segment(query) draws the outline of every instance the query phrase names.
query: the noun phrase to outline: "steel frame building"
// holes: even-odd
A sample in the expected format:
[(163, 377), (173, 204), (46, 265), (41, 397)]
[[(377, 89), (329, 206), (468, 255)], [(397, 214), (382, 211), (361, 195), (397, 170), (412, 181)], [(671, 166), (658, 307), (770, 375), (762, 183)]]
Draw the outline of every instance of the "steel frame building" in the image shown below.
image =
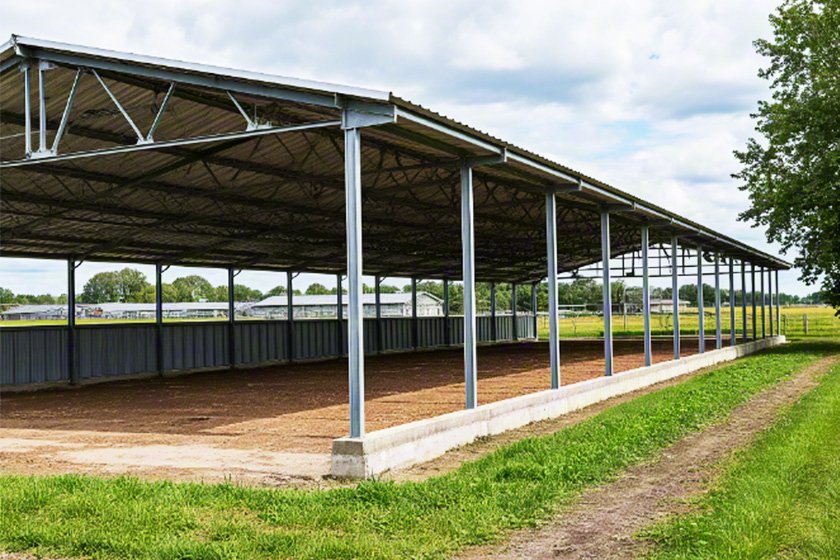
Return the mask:
[[(157, 287), (157, 329), (141, 336), (156, 350), (157, 369), (164, 371), (162, 312), (161, 277), (169, 265), (226, 267), (231, 293), (235, 274), (242, 269), (285, 271), (290, 292), (294, 272), (347, 274), (347, 328), (336, 331), (349, 363), (350, 437), (364, 435), (364, 355), (380, 347), (384, 318), (366, 326), (362, 310), (362, 274), (381, 277), (400, 276), (464, 282), (463, 324), (440, 323), (443, 341), (464, 344), (465, 407), (477, 407), (476, 346), (482, 333), (476, 316), (475, 281), (532, 285), (548, 278), (550, 319), (550, 387), (561, 385), (556, 293), (559, 275), (595, 273), (603, 279), (605, 375), (612, 375), (611, 279), (617, 275), (640, 275), (644, 282), (645, 364), (651, 364), (649, 277), (671, 276), (676, 310), (678, 276), (694, 274), (701, 289), (705, 273), (715, 277), (716, 345), (722, 347), (720, 286), (721, 264), (732, 288), (740, 271), (743, 298), (737, 303), (730, 289), (729, 310), (739, 304), (746, 312), (746, 270), (751, 274), (752, 336), (743, 317), (742, 336), (757, 339), (756, 307), (765, 308), (764, 279), (767, 275), (771, 305), (775, 272), (776, 318), (769, 331), (778, 332), (778, 270), (791, 267), (786, 262), (585, 175), (388, 93), (194, 64), (13, 36), (0, 50), (0, 237), (0, 256), (65, 259), (67, 263), (69, 306), (74, 306), (75, 270), (82, 261), (113, 261), (155, 264)], [(68, 327), (49, 344), (64, 345), (70, 381), (79, 382), (76, 343), (79, 332), (71, 313)], [(209, 336), (209, 343), (224, 346), (232, 363), (249, 332), (237, 332), (233, 312), (226, 337)], [(532, 319), (513, 316), (508, 335), (512, 339), (537, 336)], [(293, 319), (283, 333), (292, 359), (296, 333)], [(484, 340), (498, 340), (499, 328), (494, 316)], [(674, 355), (679, 358), (679, 316), (675, 314)], [(413, 348), (419, 345), (418, 321), (410, 326)], [(365, 329), (376, 329), (376, 345), (366, 344)], [(756, 298), (756, 270), (761, 282), (760, 302)], [(736, 344), (733, 312), (730, 344)], [(703, 324), (702, 288), (698, 320)]]

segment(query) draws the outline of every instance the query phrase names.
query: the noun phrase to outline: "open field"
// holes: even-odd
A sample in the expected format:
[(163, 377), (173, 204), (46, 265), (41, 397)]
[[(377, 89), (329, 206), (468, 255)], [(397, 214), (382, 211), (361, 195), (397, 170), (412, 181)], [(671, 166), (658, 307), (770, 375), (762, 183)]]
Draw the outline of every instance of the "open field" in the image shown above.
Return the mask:
[(643, 536), (658, 545), (650, 555), (654, 558), (795, 558), (840, 558), (840, 408), (840, 365), (835, 365), (831, 372), (822, 379), (820, 385), (792, 407), (756, 444), (740, 452), (726, 465), (724, 474), (710, 493), (694, 504), (693, 512), (674, 517), (645, 532)]
[[(182, 480), (223, 480), (228, 476), (248, 482), (274, 484), (280, 477), (317, 478), (328, 472), (332, 440), (346, 434), (348, 416), (346, 359), (239, 370), (198, 373), (186, 376), (106, 383), (70, 390), (55, 390), (4, 395), (0, 432), (0, 471), (23, 473), (117, 473)], [(463, 353), (459, 348), (450, 350), (371, 356), (366, 361), (366, 424), (370, 431), (463, 409), (464, 404)], [(492, 402), (549, 388), (548, 343), (523, 343), (479, 348), (478, 357), (478, 402)], [(566, 385), (603, 375), (602, 343), (564, 340), (561, 345), (561, 383)], [(622, 341), (615, 344), (615, 371), (624, 371), (644, 365), (640, 341)], [(657, 362), (671, 359), (671, 341), (657, 341), (654, 358)], [(686, 356), (697, 352), (697, 340), (685, 339), (682, 349)]]
[(128, 478), (2, 476), (0, 485), (0, 548), (10, 551), (25, 551), (64, 557), (121, 558), (254, 558), (277, 557), (314, 558), (442, 558), (470, 545), (499, 542), (510, 530), (534, 525), (574, 499), (584, 489), (608, 480), (625, 467), (644, 461), (669, 444), (728, 415), (731, 410), (765, 388), (779, 382), (826, 353), (840, 351), (837, 344), (796, 343), (745, 358), (677, 384), (618, 405), (594, 417), (547, 436), (525, 439), (468, 464), (445, 476), (415, 483), (364, 482), (352, 487), (321, 491), (251, 489), (227, 484), (217, 485), (150, 483)]
[[(791, 337), (840, 337), (840, 317), (834, 317), (834, 309), (827, 307), (781, 307), (780, 311), (782, 322), (781, 333)], [(560, 322), (560, 337), (592, 337), (603, 336), (603, 318), (596, 315), (586, 315), (577, 317), (561, 317)], [(641, 315), (629, 315), (613, 314), (613, 328), (614, 336), (643, 336), (643, 319)], [(697, 309), (689, 309), (680, 313), (680, 333), (687, 335), (698, 335), (699, 325)], [(653, 335), (669, 335), (673, 333), (673, 317), (669, 314), (656, 314), (651, 316), (651, 329)], [(715, 330), (714, 308), (705, 307), (704, 333), (714, 336)], [(728, 305), (722, 308), (721, 319), (723, 337), (728, 338), (730, 330), (730, 317)], [(541, 315), (538, 326), (540, 338), (548, 338), (548, 318)], [(736, 332), (740, 337), (742, 326), (742, 316), (740, 308), (736, 306)], [(752, 333), (752, 311), (748, 307), (747, 318), (748, 335)], [(765, 311), (765, 331), (770, 334), (769, 311)], [(757, 335), (761, 333), (760, 309), (757, 315)], [(805, 333), (805, 322), (808, 326)], [(773, 318), (775, 330), (775, 314)]]

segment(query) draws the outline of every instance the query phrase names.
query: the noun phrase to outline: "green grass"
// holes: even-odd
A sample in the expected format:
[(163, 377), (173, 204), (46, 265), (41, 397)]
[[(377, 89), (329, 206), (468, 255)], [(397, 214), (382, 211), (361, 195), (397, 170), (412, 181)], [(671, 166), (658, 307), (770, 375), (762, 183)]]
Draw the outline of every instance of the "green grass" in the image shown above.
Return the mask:
[(510, 530), (537, 524), (588, 487), (606, 481), (624, 468), (650, 457), (667, 445), (726, 416), (736, 406), (827, 352), (840, 352), (839, 344), (800, 343), (747, 357), (684, 382), (613, 407), (594, 417), (553, 434), (516, 442), (444, 476), (416, 483), (365, 482), (352, 487), (320, 491), (256, 489), (233, 486), (142, 482), (131, 478), (104, 479), (78, 476), (48, 477), (0, 476), (0, 549), (66, 557), (123, 558), (443, 558), (467, 546), (500, 541)]
[(821, 385), (796, 404), (754, 445), (738, 454), (727, 466), (719, 485), (699, 502), (697, 513), (674, 518), (647, 532), (646, 536), (660, 545), (651, 555), (655, 558), (840, 558), (840, 364), (822, 379)]
[[(840, 336), (840, 317), (836, 317), (834, 309), (827, 307), (781, 307), (780, 311), (782, 322), (782, 334), (798, 338), (807, 337), (820, 338)], [(603, 318), (597, 315), (585, 315), (576, 317), (562, 317), (559, 324), (560, 338), (585, 337), (603, 337)], [(643, 319), (640, 314), (624, 316), (620, 314), (613, 313), (613, 336), (643, 336)], [(653, 335), (671, 335), (673, 331), (673, 317), (669, 314), (652, 314), (651, 319), (651, 331)], [(685, 335), (695, 335), (700, 331), (697, 310), (690, 309), (680, 314), (680, 332)], [(708, 335), (715, 335), (714, 306), (705, 308), (704, 332)], [(728, 303), (721, 308), (721, 321), (724, 338), (729, 338), (730, 318)], [(548, 339), (548, 316), (540, 316), (538, 324), (538, 331), (541, 339)], [(737, 306), (735, 314), (736, 320), (736, 331), (740, 337), (742, 325), (741, 307)], [(768, 308), (765, 313), (765, 332), (770, 333), (770, 317)], [(748, 332), (751, 336), (752, 329), (751, 308), (747, 308)], [(760, 311), (757, 311), (757, 332), (760, 337), (761, 323)], [(808, 333), (805, 332), (804, 315), (808, 316)], [(773, 317), (775, 331), (775, 313)]]

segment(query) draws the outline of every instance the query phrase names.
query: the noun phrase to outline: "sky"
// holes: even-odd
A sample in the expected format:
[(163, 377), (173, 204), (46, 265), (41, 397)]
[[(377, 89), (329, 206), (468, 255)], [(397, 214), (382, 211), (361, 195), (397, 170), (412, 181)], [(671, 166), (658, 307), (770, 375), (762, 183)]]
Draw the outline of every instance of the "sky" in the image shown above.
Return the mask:
[[(672, 2), (664, 0), (562, 2), (550, 0), (480, 1), (336, 1), (230, 0), (59, 1), (4, 2), (0, 24), (0, 43), (13, 34), (389, 91), (561, 163), (768, 252), (793, 260), (765, 240), (764, 231), (736, 219), (750, 204), (731, 174), (740, 168), (733, 154), (754, 133), (750, 115), (759, 100), (769, 96), (767, 83), (756, 76), (764, 62), (751, 45), (755, 39), (770, 36), (768, 17), (778, 2), (762, 0)], [(64, 262), (0, 258), (0, 285), (22, 293), (66, 292)], [(264, 291), (285, 281), (282, 274), (245, 272), (237, 280)], [(804, 295), (817, 289), (799, 283), (797, 270), (780, 273), (782, 292)], [(118, 266), (85, 262), (76, 273), (79, 287), (94, 273)], [(226, 272), (201, 270), (215, 284), (226, 283)], [(334, 285), (334, 279), (301, 275), (299, 285), (315, 281)], [(173, 267), (164, 281), (196, 271)], [(153, 267), (139, 267), (153, 280)]]

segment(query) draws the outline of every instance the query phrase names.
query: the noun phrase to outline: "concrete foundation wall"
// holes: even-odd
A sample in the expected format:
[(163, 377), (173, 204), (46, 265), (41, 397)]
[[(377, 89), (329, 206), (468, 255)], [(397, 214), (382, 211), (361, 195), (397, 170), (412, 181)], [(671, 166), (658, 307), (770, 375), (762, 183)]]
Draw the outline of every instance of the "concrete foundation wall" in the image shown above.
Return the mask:
[(784, 343), (785, 336), (777, 336), (657, 364), (575, 384), (479, 406), (475, 409), (459, 411), (370, 433), (361, 438), (340, 438), (333, 441), (332, 474), (339, 477), (367, 478), (394, 468), (421, 463), (442, 455), (449, 450), (469, 443), (480, 437), (496, 434), (537, 421), (553, 418), (621, 394), (627, 393), (716, 364)]

